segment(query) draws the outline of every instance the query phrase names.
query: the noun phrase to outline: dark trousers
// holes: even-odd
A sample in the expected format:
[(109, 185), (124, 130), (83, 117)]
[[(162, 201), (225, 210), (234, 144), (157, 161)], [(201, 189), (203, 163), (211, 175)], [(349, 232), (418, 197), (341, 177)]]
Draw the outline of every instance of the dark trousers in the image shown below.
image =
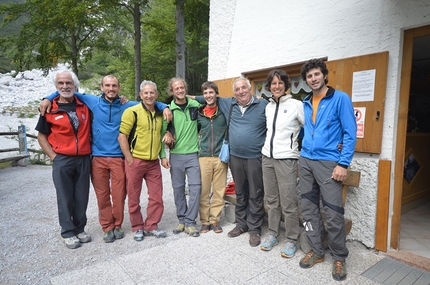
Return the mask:
[(236, 200), (235, 213), (237, 226), (241, 228), (248, 228), (250, 233), (257, 233), (261, 234), (261, 227), (264, 217), (264, 201), (263, 203), (264, 194), (262, 174), (262, 157), (254, 159), (245, 159), (233, 156), (230, 157), (230, 167), (235, 184)]
[(330, 161), (311, 160), (300, 156), (300, 181), (301, 203), (301, 213), (303, 217), (305, 230), (307, 234), (309, 242), (314, 252), (320, 256), (324, 256), (325, 250), (323, 242), (325, 233), (320, 206), (320, 198), (326, 216), (328, 240), (328, 244), (333, 260), (344, 261), (348, 255), (348, 250), (346, 246), (346, 236), (344, 218), (344, 209), (342, 205), (342, 182), (331, 179), (332, 173), (338, 162)]
[(56, 189), (59, 223), (61, 227), (61, 237), (66, 238), (71, 237), (84, 231), (87, 221), (86, 212), (89, 198), (90, 174), (91, 167), (89, 155), (79, 156), (69, 156), (58, 154), (53, 161), (53, 172), (52, 172), (54, 184)]

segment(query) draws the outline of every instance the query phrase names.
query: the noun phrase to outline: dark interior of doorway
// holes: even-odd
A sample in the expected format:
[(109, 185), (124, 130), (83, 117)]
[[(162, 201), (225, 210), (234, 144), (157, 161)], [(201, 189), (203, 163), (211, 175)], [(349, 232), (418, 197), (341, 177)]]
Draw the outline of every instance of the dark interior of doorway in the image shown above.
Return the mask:
[[(407, 131), (409, 133), (417, 133), (430, 134), (430, 35), (419, 37), (414, 38), (410, 92)], [(419, 226), (420, 233), (427, 234), (430, 232), (430, 206), (430, 195), (402, 205), (402, 211), (400, 241), (399, 251), (406, 251), (429, 258), (429, 250), (422, 249), (418, 250), (412, 249), (416, 246), (427, 245), (427, 241), (423, 237), (419, 237), (416, 230), (413, 226)], [(426, 184), (430, 185), (430, 173), (426, 177)], [(405, 178), (408, 182), (407, 172), (405, 169)], [(408, 155), (408, 149), (405, 149), (405, 156)], [(408, 134), (406, 140), (406, 147), (408, 144)], [(430, 152), (430, 145), (427, 150)]]

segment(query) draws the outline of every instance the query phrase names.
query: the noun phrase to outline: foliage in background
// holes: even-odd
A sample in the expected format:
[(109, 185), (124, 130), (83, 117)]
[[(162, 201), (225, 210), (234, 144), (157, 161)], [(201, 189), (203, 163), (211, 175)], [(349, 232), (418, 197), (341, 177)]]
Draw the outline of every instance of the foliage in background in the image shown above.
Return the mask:
[[(135, 89), (135, 63), (133, 18), (129, 11), (116, 4), (138, 2), (142, 3), (147, 1), (100, 0), (96, 1), (60, 0), (56, 1), (40, 0), (28, 0), (24, 4), (0, 5), (0, 15), (11, 10), (6, 19), (6, 25), (0, 31), (8, 30), (13, 22), (20, 15), (25, 15), (30, 20), (24, 24), (19, 35), (9, 34), (5, 37), (0, 34), (0, 50), (9, 51), (7, 56), (15, 61), (21, 70), (38, 67), (48, 69), (58, 62), (72, 63), (71, 46), (69, 42), (71, 38), (69, 31), (62, 23), (67, 23), (80, 30), (78, 34), (82, 40), (76, 59), (80, 80), (87, 93), (100, 94), (100, 80), (104, 75), (113, 74), (119, 78), (122, 95), (126, 95), (129, 99), (134, 99)], [(175, 16), (175, 0), (149, 0), (147, 6), (141, 6), (142, 18), (141, 79), (152, 80), (157, 84), (161, 100), (168, 98), (167, 83), (170, 78), (175, 76), (175, 31), (176, 27)], [(207, 78), (208, 45), (209, 33), (209, 0), (186, 0), (184, 7), (186, 51), (186, 79), (189, 87), (188, 94), (201, 94), (200, 86)], [(96, 3), (103, 4), (98, 6), (90, 6)], [(35, 57), (35, 52), (40, 54)]]
[[(10, 35), (18, 35), (22, 25), (25, 23), (26, 19), (22, 17), (16, 20), (16, 21), (9, 24), (7, 29), (0, 29), (0, 38), (2, 38), (6, 37)], [(4, 73), (8, 72), (17, 68), (17, 66), (13, 64), (13, 62), (10, 57), (7, 56), (5, 51), (0, 50), (0, 73)], [(12, 3), (22, 3), (26, 0), (2, 0), (3, 4)], [(0, 23), (2, 23), (4, 19), (4, 15), (0, 15)]]
[(27, 69), (33, 67), (35, 63), (41, 68), (46, 71), (50, 68), (61, 62), (65, 62), (70, 63), (74, 72), (78, 74), (81, 63), (86, 59), (92, 57), (92, 48), (104, 24), (103, 15), (102, 11), (104, 7), (91, 0), (58, 0), (54, 1), (38, 0), (29, 0), (23, 3), (16, 3), (0, 5), (0, 14), (4, 14), (2, 28), (7, 27), (9, 23), (14, 22), (21, 17), (28, 19), (23, 25), (18, 35), (10, 35), (2, 39), (0, 47), (3, 51), (7, 50), (10, 57), (16, 62), (20, 69)]

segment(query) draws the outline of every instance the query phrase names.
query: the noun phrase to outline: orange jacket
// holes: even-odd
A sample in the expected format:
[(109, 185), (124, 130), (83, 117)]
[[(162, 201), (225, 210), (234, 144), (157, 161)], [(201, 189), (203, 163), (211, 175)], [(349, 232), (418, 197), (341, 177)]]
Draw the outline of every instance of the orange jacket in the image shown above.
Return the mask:
[(57, 103), (59, 96), (57, 96), (52, 103), (52, 108), (50, 113), (45, 114), (45, 117), (51, 128), (51, 132), (48, 136), (48, 140), (54, 152), (59, 154), (76, 156), (74, 155), (86, 155), (91, 154), (91, 123), (90, 112), (86, 105), (85, 105), (75, 97), (76, 105), (76, 114), (79, 120), (79, 126), (76, 134), (67, 113), (59, 107)]

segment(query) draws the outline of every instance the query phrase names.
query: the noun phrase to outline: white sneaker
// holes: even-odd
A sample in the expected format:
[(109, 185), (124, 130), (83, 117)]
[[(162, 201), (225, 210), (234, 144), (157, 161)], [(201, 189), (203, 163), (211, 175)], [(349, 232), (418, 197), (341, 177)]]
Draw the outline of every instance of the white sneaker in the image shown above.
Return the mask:
[(84, 231), (76, 235), (76, 236), (79, 240), (81, 243), (86, 243), (91, 241), (91, 236), (89, 235)]
[(150, 231), (144, 231), (144, 235), (147, 236), (155, 236), (157, 238), (163, 238), (167, 237), (167, 233), (165, 231), (159, 230), (158, 228)]
[(138, 241), (142, 241), (144, 238), (144, 231), (142, 230), (137, 230), (134, 234), (134, 240)]
[(81, 246), (81, 242), (80, 241), (76, 236), (74, 236), (67, 238), (63, 238), (63, 240), (67, 248), (71, 249), (75, 249)]

